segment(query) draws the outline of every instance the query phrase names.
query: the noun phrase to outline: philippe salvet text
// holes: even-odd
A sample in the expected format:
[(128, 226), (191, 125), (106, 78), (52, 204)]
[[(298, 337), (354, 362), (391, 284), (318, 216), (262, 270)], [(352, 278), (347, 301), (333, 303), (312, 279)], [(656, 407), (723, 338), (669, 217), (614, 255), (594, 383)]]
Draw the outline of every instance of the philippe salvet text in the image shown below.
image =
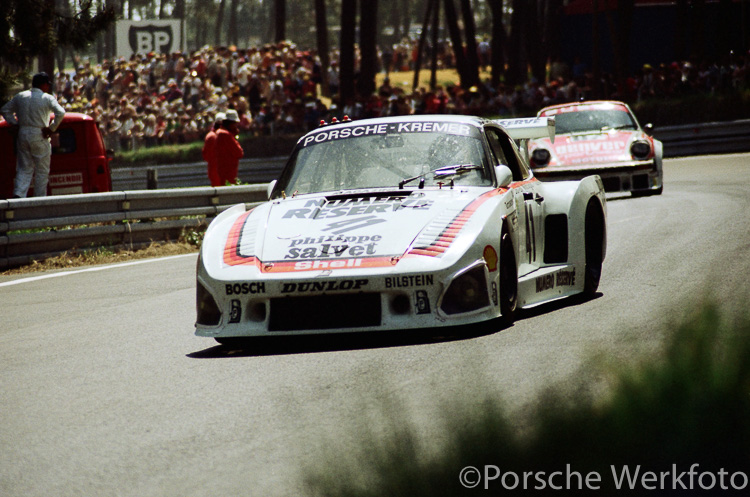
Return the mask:
[(747, 473), (740, 471), (730, 471), (723, 468), (710, 470), (703, 468), (698, 464), (683, 466), (676, 464), (657, 470), (648, 469), (639, 465), (610, 465), (610, 472), (584, 471), (577, 471), (569, 464), (557, 471), (506, 471), (495, 465), (485, 465), (480, 467), (468, 466), (461, 470), (459, 476), (460, 483), (467, 488), (506, 490), (599, 490), (603, 487), (621, 490), (727, 490), (731, 491), (747, 489), (749, 482)]

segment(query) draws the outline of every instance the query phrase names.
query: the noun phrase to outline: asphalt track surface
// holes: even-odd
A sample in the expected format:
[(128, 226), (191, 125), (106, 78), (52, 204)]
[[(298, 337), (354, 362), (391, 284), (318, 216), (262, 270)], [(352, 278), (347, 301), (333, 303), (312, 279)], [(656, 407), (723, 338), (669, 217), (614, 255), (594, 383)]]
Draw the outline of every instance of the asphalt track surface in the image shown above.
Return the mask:
[(441, 440), (441, 420), (448, 406), (475, 409), (487, 395), (500, 396), (519, 419), (546, 389), (597, 388), (602, 372), (591, 364), (594, 353), (627, 361), (658, 351), (668, 325), (685, 318), (701, 299), (712, 298), (729, 310), (748, 305), (750, 267), (750, 154), (667, 159), (664, 195), (644, 198), (612, 197), (608, 203), (608, 252), (598, 297), (585, 302), (563, 301), (526, 311), (512, 327), (464, 331), (464, 335), (398, 333), (262, 343), (250, 349), (233, 349), (193, 335), (196, 255), (53, 273), (0, 277), (0, 496), (272, 496), (305, 495), (303, 481), (307, 468), (324, 465), (329, 457), (347, 459), (349, 451), (362, 447), (362, 431), (387, 430), (390, 408), (397, 411), (396, 423), (409, 422), (424, 440)]

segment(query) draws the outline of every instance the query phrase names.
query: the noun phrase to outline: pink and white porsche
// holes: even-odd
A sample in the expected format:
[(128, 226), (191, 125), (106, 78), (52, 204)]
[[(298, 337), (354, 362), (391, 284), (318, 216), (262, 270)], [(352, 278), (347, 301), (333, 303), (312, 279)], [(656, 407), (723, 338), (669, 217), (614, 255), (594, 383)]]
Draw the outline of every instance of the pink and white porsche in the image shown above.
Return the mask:
[(535, 179), (514, 141), (554, 133), (554, 119), (532, 119), (497, 122), (465, 116), (424, 115), (341, 122), (321, 127), (301, 137), (278, 181), (269, 184), (269, 201), (248, 210), (244, 203), (229, 208), (213, 220), (205, 234), (197, 269), (197, 307), (196, 334), (226, 343), (238, 338), (415, 329), (465, 325), (500, 318), (510, 322), (517, 310), (577, 294), (592, 295), (598, 287), (606, 250), (606, 199), (601, 181), (594, 175), (579, 181), (543, 183)]
[(554, 117), (556, 124), (556, 134), (553, 141), (549, 137), (529, 141), (530, 164), (537, 179), (550, 181), (579, 179), (591, 175), (599, 175), (607, 192), (630, 192), (634, 195), (657, 195), (663, 192), (663, 177), (662, 166), (663, 150), (662, 143), (650, 135), (651, 125), (642, 128), (627, 104), (617, 101), (586, 101), (546, 107), (538, 113), (538, 117)]

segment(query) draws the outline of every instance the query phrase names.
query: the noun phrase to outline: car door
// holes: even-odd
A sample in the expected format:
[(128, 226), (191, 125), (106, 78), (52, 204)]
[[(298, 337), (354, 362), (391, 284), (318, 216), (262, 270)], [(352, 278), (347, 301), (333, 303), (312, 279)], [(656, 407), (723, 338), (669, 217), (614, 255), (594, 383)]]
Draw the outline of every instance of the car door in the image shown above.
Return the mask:
[(542, 262), (543, 246), (543, 226), (544, 198), (541, 191), (541, 183), (533, 177), (527, 164), (520, 156), (518, 150), (510, 137), (500, 129), (488, 125), (486, 133), (496, 166), (502, 164), (509, 167), (513, 174), (513, 181), (509, 187), (514, 197), (518, 218), (516, 255), (519, 268), (518, 273), (519, 277), (529, 274), (539, 268)]

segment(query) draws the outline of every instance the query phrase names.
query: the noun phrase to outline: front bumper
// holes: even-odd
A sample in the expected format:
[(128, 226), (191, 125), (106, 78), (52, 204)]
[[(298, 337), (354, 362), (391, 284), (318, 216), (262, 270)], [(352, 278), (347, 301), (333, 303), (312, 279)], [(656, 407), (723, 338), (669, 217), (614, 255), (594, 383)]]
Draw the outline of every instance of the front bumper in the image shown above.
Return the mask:
[(428, 328), (471, 324), (499, 317), (497, 271), (491, 273), (483, 260), (456, 271), (426, 272), (406, 274), (360, 274), (343, 277), (293, 278), (257, 281), (218, 281), (210, 279), (200, 266), (198, 273), (196, 335), (216, 338), (231, 337), (272, 336), (374, 331)]
[(551, 166), (543, 168), (534, 169), (534, 176), (543, 181), (560, 181), (577, 180), (590, 175), (600, 175), (606, 192), (638, 192), (661, 191), (663, 184), (662, 173), (657, 166), (654, 160), (615, 164), (572, 166)]

